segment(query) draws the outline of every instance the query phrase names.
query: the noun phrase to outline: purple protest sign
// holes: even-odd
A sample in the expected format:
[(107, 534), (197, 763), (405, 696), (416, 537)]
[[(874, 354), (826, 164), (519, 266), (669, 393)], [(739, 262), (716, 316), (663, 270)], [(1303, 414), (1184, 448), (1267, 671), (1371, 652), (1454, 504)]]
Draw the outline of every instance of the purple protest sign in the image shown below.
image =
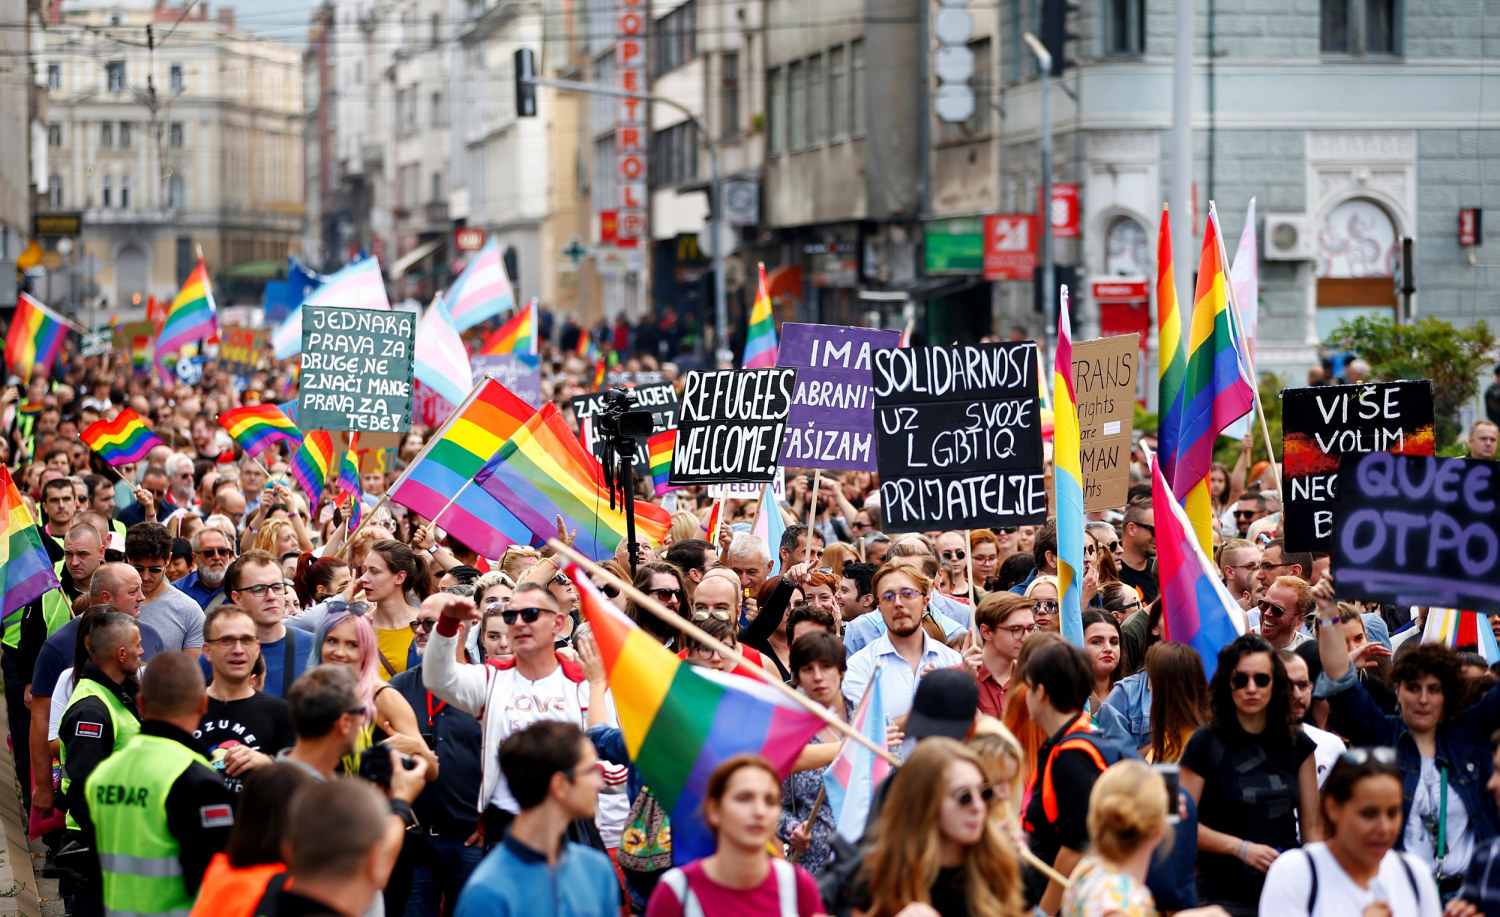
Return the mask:
[(797, 368), (796, 383), (780, 465), (835, 470), (876, 470), (872, 365), (874, 351), (897, 346), (900, 335), (894, 331), (854, 327), (811, 324), (787, 324), (783, 326), (777, 366)]

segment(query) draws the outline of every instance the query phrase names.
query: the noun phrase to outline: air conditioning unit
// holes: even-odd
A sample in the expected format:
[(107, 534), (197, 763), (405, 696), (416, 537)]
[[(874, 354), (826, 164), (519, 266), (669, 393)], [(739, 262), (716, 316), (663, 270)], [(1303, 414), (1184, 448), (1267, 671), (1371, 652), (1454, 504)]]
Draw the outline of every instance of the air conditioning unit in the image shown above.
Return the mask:
[(1304, 261), (1315, 260), (1317, 253), (1317, 241), (1313, 218), (1302, 214), (1281, 214), (1269, 213), (1265, 216), (1263, 256), (1267, 261)]

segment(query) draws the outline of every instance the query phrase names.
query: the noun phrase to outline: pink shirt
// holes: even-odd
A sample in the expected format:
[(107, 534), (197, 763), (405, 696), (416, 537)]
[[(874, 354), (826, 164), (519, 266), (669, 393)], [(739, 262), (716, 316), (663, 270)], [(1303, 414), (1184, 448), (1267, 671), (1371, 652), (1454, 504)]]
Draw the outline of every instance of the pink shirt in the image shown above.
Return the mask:
[[(715, 917), (774, 917), (780, 913), (775, 870), (770, 870), (761, 884), (749, 890), (733, 889), (717, 884), (704, 873), (701, 860), (683, 867), (690, 888), (699, 901), (705, 914)], [(809, 873), (796, 866), (797, 908), (799, 917), (809, 917), (824, 913), (824, 905), (815, 880)], [(673, 891), (664, 885), (659, 885), (650, 898), (644, 917), (682, 917), (683, 910)]]

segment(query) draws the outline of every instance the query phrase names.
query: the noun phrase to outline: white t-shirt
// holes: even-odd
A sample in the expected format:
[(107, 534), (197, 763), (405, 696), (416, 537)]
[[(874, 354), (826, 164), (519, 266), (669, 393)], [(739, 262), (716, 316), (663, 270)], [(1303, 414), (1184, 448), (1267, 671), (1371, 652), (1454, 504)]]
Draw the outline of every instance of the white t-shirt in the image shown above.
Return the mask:
[(73, 667), (69, 667), (60, 673), (58, 680), (50, 700), (48, 736), (49, 742), (58, 740), (59, 736), (60, 721), (71, 699), (75, 684)]
[[(1379, 902), (1387, 903), (1392, 914), (1402, 917), (1440, 917), (1441, 906), (1430, 868), (1411, 855), (1388, 851), (1383, 858), (1377, 875), (1366, 888), (1361, 888), (1344, 872), (1322, 842), (1316, 842), (1279, 856), (1268, 872), (1259, 903), (1260, 917), (1345, 917), (1361, 914), (1366, 906)], [(1312, 890), (1312, 873), (1309, 867), (1309, 856), (1315, 862), (1318, 884), (1317, 895), (1312, 909), (1308, 910), (1308, 900)], [(1402, 865), (1401, 858), (1405, 859), (1410, 875)]]
[(1475, 839), (1463, 801), (1450, 781), (1447, 791), (1445, 842), (1447, 846), (1447, 854), (1439, 865), (1435, 856), (1436, 832), (1428, 830), (1428, 825), (1436, 826), (1442, 814), (1440, 794), (1441, 774), (1432, 757), (1422, 757), (1419, 780), (1403, 830), (1404, 848), (1425, 863), (1428, 873), (1440, 872), (1448, 876), (1462, 876), (1466, 871), (1475, 849)]
[(1321, 789), (1328, 774), (1347, 748), (1342, 740), (1332, 733), (1308, 724), (1303, 724), (1303, 730), (1317, 744), (1314, 753), (1318, 786)]
[[(575, 683), (569, 680), (559, 665), (552, 673), (535, 682), (528, 680), (515, 668), (500, 671), (495, 677), (495, 686), (485, 716), (501, 716), (501, 735), (508, 737), (538, 721), (553, 720), (575, 723), (581, 729), (587, 729), (590, 686), (586, 680)], [(501, 772), (489, 802), (508, 812), (518, 813), (519, 806), (510, 792), (504, 776)]]

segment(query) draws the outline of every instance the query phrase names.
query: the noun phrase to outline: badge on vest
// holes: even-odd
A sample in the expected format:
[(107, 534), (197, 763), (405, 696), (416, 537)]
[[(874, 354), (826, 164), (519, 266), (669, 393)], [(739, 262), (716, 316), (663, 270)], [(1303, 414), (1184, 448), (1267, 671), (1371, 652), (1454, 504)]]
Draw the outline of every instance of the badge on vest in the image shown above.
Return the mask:
[(206, 829), (211, 828), (230, 827), (234, 823), (232, 806), (225, 804), (205, 806), (200, 808), (200, 818), (201, 826)]
[(79, 721), (76, 726), (75, 735), (79, 737), (94, 738), (98, 738), (102, 737), (102, 723)]

